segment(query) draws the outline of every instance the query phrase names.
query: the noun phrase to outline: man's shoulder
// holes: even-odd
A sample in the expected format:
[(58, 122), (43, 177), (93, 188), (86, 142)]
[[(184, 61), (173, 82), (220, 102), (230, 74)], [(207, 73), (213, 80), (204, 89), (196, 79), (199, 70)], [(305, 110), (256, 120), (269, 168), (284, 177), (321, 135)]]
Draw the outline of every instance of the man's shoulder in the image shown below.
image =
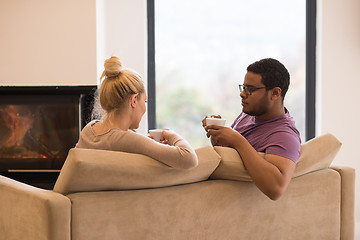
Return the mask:
[(296, 127), (294, 120), (291, 118), (284, 118), (283, 120), (276, 123), (272, 127), (272, 133), (275, 135), (279, 136), (279, 135), (285, 138), (293, 138), (299, 141), (300, 141), (300, 133)]
[(263, 137), (266, 137), (267, 141), (274, 143), (276, 143), (280, 142), (286, 145), (288, 145), (285, 143), (287, 143), (291, 145), (300, 145), (301, 143), (300, 133), (296, 127), (295, 125), (295, 121), (293, 119), (290, 115), (291, 114), (286, 113), (286, 114), (272, 121), (268, 121), (263, 124), (258, 130), (258, 131), (263, 132)]

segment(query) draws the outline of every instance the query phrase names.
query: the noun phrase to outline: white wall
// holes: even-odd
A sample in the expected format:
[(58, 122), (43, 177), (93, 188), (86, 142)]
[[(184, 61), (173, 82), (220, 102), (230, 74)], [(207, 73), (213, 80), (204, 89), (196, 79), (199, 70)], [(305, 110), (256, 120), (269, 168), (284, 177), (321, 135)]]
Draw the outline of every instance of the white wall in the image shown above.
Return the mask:
[(6, 86), (53, 85), (92, 85), (96, 84), (96, 8), (95, 0), (63, 0), (59, 1), (37, 0), (28, 1), (26, 0), (13, 0), (9, 1), (0, 1), (0, 85)]
[[(331, 132), (344, 144), (335, 160), (334, 164), (341, 165), (350, 166), (356, 169), (356, 177), (360, 180), (360, 160), (358, 156), (360, 129), (359, 121), (360, 117), (359, 97), (360, 93), (360, 0), (319, 0), (318, 5), (318, 73), (319, 83), (318, 88), (320, 92), (318, 109), (317, 113), (319, 117), (318, 128), (318, 134)], [(360, 239), (360, 185), (358, 179), (356, 183), (355, 217), (356, 221), (356, 235), (355, 239)]]

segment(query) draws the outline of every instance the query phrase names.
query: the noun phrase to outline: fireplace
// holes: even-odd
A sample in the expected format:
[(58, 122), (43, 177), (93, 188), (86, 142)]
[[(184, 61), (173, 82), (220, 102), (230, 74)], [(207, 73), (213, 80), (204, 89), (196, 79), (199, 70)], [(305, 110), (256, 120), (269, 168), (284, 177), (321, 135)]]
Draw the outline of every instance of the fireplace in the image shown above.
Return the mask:
[(81, 130), (91, 119), (91, 114), (94, 94), (96, 90), (96, 86), (64, 86), (54, 87), (51, 86), (47, 87), (0, 87), (0, 174), (5, 175), (30, 184), (33, 180), (39, 185), (41, 181), (45, 182), (50, 180), (54, 182), (66, 158), (69, 149), (75, 146)]

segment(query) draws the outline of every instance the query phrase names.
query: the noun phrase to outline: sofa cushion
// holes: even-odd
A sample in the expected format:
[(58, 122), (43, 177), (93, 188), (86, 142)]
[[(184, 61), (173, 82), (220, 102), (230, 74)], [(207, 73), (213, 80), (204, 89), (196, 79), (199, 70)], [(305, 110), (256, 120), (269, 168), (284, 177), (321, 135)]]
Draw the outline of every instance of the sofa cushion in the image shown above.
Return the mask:
[[(316, 170), (328, 168), (341, 147), (342, 143), (331, 134), (326, 134), (310, 140), (301, 145), (300, 154), (293, 177), (297, 177)], [(212, 179), (224, 179), (246, 181), (251, 181), (251, 179), (247, 172), (242, 160), (237, 151), (233, 148), (219, 147), (214, 147), (215, 151), (221, 156), (222, 160), (218, 167), (210, 177)], [(264, 156), (264, 153), (258, 153), (263, 156)]]
[(119, 190), (138, 189), (162, 187), (190, 183), (206, 180), (216, 168), (220, 161), (220, 157), (211, 146), (195, 149), (199, 162), (197, 167), (190, 169), (175, 169), (144, 155), (114, 151), (74, 148), (70, 150), (59, 176), (54, 187), (54, 191), (65, 195), (76, 192), (110, 190)]

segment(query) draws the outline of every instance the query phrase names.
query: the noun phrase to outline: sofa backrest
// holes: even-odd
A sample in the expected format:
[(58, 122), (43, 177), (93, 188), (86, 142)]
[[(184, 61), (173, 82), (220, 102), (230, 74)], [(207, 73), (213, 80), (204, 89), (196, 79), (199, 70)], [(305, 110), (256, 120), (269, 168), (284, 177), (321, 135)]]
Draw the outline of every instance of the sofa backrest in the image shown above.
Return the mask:
[[(297, 177), (305, 174), (311, 172), (329, 167), (341, 147), (342, 143), (331, 134), (326, 134), (310, 140), (301, 145), (300, 154), (293, 177)], [(221, 162), (209, 179), (221, 179), (245, 181), (252, 181), (246, 170), (241, 158), (235, 149), (223, 147), (214, 147), (215, 151), (221, 156)], [(260, 153), (258, 154), (264, 155), (264, 153)]]
[[(195, 150), (199, 161), (198, 166), (192, 169), (185, 170), (172, 168), (158, 161), (144, 155), (113, 151), (74, 148), (70, 150), (66, 160), (54, 187), (54, 191), (65, 195), (76, 192), (141, 189), (163, 187), (197, 182), (209, 179), (219, 179), (245, 181), (251, 181), (241, 158), (235, 149), (224, 147), (213, 147), (207, 146)], [(330, 134), (326, 134), (315, 138), (301, 145), (300, 156), (295, 170), (294, 177), (298, 177), (307, 173), (329, 167), (342, 145), (340, 141)]]
[(198, 166), (194, 168), (185, 170), (183, 169), (175, 169), (144, 155), (114, 151), (74, 148), (70, 150), (53, 190), (57, 192), (65, 195), (76, 192), (115, 190), (122, 190), (152, 188), (170, 186), (207, 180), (219, 164), (220, 157), (211, 146), (207, 146), (195, 150), (198, 157)]

